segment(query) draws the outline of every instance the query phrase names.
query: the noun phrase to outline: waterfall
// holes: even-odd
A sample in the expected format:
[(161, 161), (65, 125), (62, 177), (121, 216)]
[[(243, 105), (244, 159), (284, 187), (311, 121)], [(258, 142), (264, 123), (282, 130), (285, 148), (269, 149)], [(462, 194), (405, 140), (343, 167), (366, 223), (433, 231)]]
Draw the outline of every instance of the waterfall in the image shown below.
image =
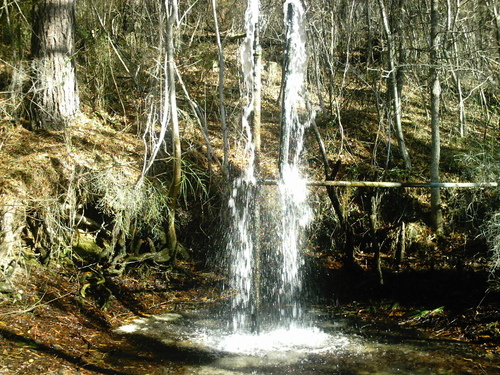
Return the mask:
[[(303, 263), (301, 252), (303, 232), (312, 215), (307, 203), (307, 183), (300, 173), (300, 157), (303, 146), (303, 137), (305, 125), (300, 119), (303, 108), (303, 89), (307, 64), (305, 43), (304, 8), (299, 0), (287, 0), (284, 4), (284, 21), (287, 28), (282, 109), (281, 143), (278, 186), (274, 194), (265, 195), (257, 174), (255, 141), (250, 122), (256, 106), (255, 89), (259, 75), (258, 54), (259, 0), (249, 0), (245, 14), (246, 36), (240, 51), (246, 101), (242, 118), (242, 131), (245, 141), (245, 166), (240, 176), (234, 180), (229, 200), (230, 228), (226, 251), (229, 259), (229, 286), (233, 292), (231, 304), (231, 323), (233, 332), (258, 332), (262, 330), (285, 329), (301, 325), (303, 316), (300, 300), (302, 286), (301, 267)], [(269, 202), (269, 196), (275, 200)]]
[(299, 303), (302, 280), (300, 276), (300, 268), (302, 264), (301, 250), (303, 243), (303, 232), (313, 216), (307, 202), (308, 192), (305, 179), (301, 175), (300, 168), (300, 157), (303, 146), (303, 136), (306, 125), (299, 119), (299, 110), (304, 108), (303, 88), (307, 66), (306, 39), (304, 20), (304, 9), (300, 0), (287, 0), (284, 4), (284, 22), (287, 28), (283, 83), (282, 114), (280, 154), (280, 174), (278, 183), (281, 212), (279, 220), (280, 226), (277, 232), (279, 234), (277, 246), (281, 254), (282, 262), (279, 295), (279, 303), (280, 313), (287, 325), (301, 323), (302, 315), (302, 310)]
[(302, 151), (303, 141), (304, 127), (299, 118), (299, 108), (304, 106), (304, 100), (302, 94), (307, 66), (306, 35), (304, 21), (304, 9), (300, 0), (287, 0), (284, 4), (284, 22), (287, 30), (286, 39), (286, 46), (283, 73), (282, 120), (280, 147), (280, 172), (282, 176), (287, 168), (297, 168), (300, 162), (300, 152)]
[(246, 164), (241, 176), (234, 180), (229, 200), (230, 218), (229, 239), (227, 247), (227, 252), (230, 262), (230, 287), (234, 292), (232, 300), (232, 327), (234, 331), (247, 330), (252, 323), (251, 318), (255, 313), (256, 308), (255, 303), (254, 261), (256, 220), (258, 219), (255, 203), (258, 197), (257, 180), (255, 173), (255, 148), (251, 126), (249, 121), (254, 109), (254, 83), (255, 72), (257, 68), (254, 57), (256, 52), (255, 40), (259, 21), (259, 0), (249, 0), (245, 15), (246, 37), (240, 51), (246, 103), (243, 110), (242, 123), (242, 132), (245, 139), (245, 148), (244, 153)]

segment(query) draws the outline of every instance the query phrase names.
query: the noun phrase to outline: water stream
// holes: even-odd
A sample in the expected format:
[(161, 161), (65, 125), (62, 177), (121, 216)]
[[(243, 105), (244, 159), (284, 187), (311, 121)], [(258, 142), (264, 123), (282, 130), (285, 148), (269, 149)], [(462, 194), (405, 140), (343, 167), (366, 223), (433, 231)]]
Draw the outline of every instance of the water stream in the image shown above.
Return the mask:
[[(231, 218), (228, 245), (226, 251), (229, 255), (230, 287), (234, 293), (232, 301), (232, 329), (235, 334), (265, 332), (275, 329), (290, 329), (300, 327), (304, 324), (300, 297), (302, 286), (300, 273), (302, 264), (301, 252), (302, 234), (312, 215), (307, 203), (307, 192), (306, 183), (300, 172), (300, 159), (303, 143), (304, 126), (299, 117), (299, 109), (303, 107), (303, 87), (307, 64), (305, 43), (304, 10), (299, 0), (289, 0), (284, 3), (285, 24), (287, 28), (287, 50), (285, 56), (281, 135), (280, 169), (278, 186), (274, 194), (264, 196), (256, 174), (254, 137), (251, 121), (255, 108), (255, 77), (260, 76), (256, 72), (260, 67), (255, 57), (258, 53), (259, 1), (249, 0), (245, 16), (246, 38), (241, 49), (242, 67), (246, 91), (246, 102), (242, 122), (245, 144), (246, 168), (234, 182), (229, 203)], [(272, 209), (272, 214), (266, 213)]]
[(279, 164), (280, 174), (278, 182), (279, 202), (280, 209), (274, 247), (280, 254), (278, 263), (281, 267), (278, 283), (278, 305), (283, 323), (287, 326), (302, 326), (306, 324), (300, 303), (302, 286), (301, 267), (303, 263), (301, 252), (303, 245), (303, 234), (312, 217), (312, 212), (308, 204), (308, 190), (306, 184), (306, 180), (302, 175), (300, 170), (303, 145), (303, 138), (306, 125), (299, 117), (299, 110), (305, 107), (303, 97), (305, 77), (307, 66), (306, 40), (304, 20), (305, 11), (300, 0), (287, 0), (284, 4), (284, 21), (287, 31), (284, 67), (280, 159)]
[(245, 15), (246, 37), (241, 48), (241, 61), (246, 101), (242, 118), (242, 132), (245, 142), (244, 156), (246, 164), (241, 175), (234, 180), (231, 195), (229, 200), (230, 218), (226, 251), (229, 262), (229, 286), (234, 292), (231, 308), (232, 314), (232, 329), (236, 332), (242, 330), (255, 329), (255, 318), (258, 308), (257, 303), (260, 298), (258, 294), (260, 290), (256, 286), (256, 265), (255, 261), (258, 229), (258, 210), (259, 194), (255, 166), (256, 151), (250, 122), (254, 109), (255, 102), (254, 91), (256, 71), (258, 67), (255, 58), (257, 46), (255, 42), (259, 19), (259, 0), (248, 0), (248, 5)]

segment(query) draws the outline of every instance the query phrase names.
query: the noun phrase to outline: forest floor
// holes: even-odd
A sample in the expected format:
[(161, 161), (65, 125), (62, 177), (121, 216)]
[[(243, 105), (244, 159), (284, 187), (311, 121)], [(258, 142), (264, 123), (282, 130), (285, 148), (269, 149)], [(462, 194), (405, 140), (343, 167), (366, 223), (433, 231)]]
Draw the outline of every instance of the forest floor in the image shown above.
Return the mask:
[[(78, 374), (84, 375), (97, 374), (183, 374), (187, 360), (179, 357), (174, 362), (163, 346), (135, 342), (117, 332), (117, 328), (138, 318), (168, 312), (182, 312), (208, 307), (220, 301), (223, 297), (217, 285), (217, 277), (213, 274), (196, 271), (193, 264), (183, 263), (174, 271), (152, 274), (148, 277), (123, 276), (119, 278), (108, 278), (104, 284), (92, 284), (82, 294), (82, 289), (90, 279), (86, 278), (86, 272), (68, 266), (49, 269), (41, 266), (35, 266), (28, 270), (22, 287), (14, 292), (15, 297), (0, 301), (0, 374), (57, 374), (61, 375)], [(331, 304), (325, 307), (330, 313), (332, 319), (339, 318), (353, 321), (357, 325), (396, 325), (415, 328), (432, 340), (469, 343), (482, 355), (493, 363), (500, 352), (500, 308), (497, 297), (485, 295), (475, 295), (481, 303), (474, 306), (464, 303), (463, 296), (454, 296), (460, 300), (460, 309), (444, 307), (428, 301), (420, 306), (395, 302), (391, 299), (369, 300)], [(482, 369), (482, 373), (495, 374), (495, 366)], [(107, 297), (105, 302), (101, 299), (103, 295)]]
[[(0, 301), (0, 347), (1, 352), (0, 375), (19, 374), (156, 374), (174, 373), (180, 368), (172, 368), (172, 363), (162, 358), (162, 354), (153, 348), (136, 346), (113, 330), (135, 319), (169, 311), (184, 311), (213, 303), (216, 298), (216, 292), (211, 282), (204, 280), (205, 276), (191, 272), (188, 265), (182, 265), (179, 273), (174, 272), (149, 278), (122, 277), (114, 279), (107, 279), (104, 285), (87, 287), (87, 298), (82, 297), (82, 287), (86, 284), (85, 273), (71, 268), (48, 269), (39, 266), (27, 271), (29, 275), (21, 290), (15, 292), (17, 298)], [(104, 305), (100, 299), (104, 294), (109, 298)]]

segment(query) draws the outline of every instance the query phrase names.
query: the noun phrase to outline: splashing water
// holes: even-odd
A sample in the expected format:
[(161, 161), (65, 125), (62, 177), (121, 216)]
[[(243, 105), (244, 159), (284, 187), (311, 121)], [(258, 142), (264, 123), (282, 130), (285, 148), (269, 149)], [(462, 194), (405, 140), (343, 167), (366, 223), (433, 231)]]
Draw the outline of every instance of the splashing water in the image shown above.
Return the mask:
[(257, 335), (251, 335), (244, 333), (235, 333), (230, 335), (217, 337), (212, 335), (208, 336), (204, 339), (204, 343), (208, 346), (221, 352), (260, 356), (272, 353), (286, 353), (305, 354), (333, 352), (343, 349), (351, 344), (350, 340), (345, 336), (338, 334), (334, 335), (323, 332), (316, 328), (304, 328), (292, 326), (288, 328), (280, 328)]

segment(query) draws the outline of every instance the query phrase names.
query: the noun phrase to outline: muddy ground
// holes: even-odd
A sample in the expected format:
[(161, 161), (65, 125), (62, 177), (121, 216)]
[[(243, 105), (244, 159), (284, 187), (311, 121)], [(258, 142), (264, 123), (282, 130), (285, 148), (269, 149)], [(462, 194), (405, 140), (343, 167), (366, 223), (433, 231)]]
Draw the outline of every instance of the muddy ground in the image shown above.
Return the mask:
[[(107, 278), (105, 283), (92, 282), (90, 270), (71, 267), (56, 267), (50, 268), (39, 266), (26, 270), (25, 281), (9, 293), (1, 293), (0, 312), (0, 375), (23, 374), (79, 374), (83, 375), (104, 374), (182, 374), (184, 366), (193, 365), (188, 357), (178, 357), (152, 342), (134, 342), (122, 334), (116, 333), (115, 329), (137, 318), (165, 312), (191, 310), (210, 306), (220, 301), (223, 295), (219, 289), (216, 275), (195, 271), (192, 265), (185, 263), (174, 271), (151, 272), (149, 276), (136, 276), (132, 274), (118, 278)], [(500, 311), (497, 296), (485, 292), (477, 306), (461, 306), (460, 309), (446, 306), (412, 305), (385, 298), (335, 303), (325, 306), (333, 318), (351, 319), (354, 325), (364, 324), (369, 325), (394, 324), (413, 327), (421, 331), (430, 340), (448, 340), (452, 342), (469, 342), (482, 355), (493, 363), (491, 368), (481, 368), (482, 373), (491, 374), (498, 373), (494, 364), (500, 353)]]

